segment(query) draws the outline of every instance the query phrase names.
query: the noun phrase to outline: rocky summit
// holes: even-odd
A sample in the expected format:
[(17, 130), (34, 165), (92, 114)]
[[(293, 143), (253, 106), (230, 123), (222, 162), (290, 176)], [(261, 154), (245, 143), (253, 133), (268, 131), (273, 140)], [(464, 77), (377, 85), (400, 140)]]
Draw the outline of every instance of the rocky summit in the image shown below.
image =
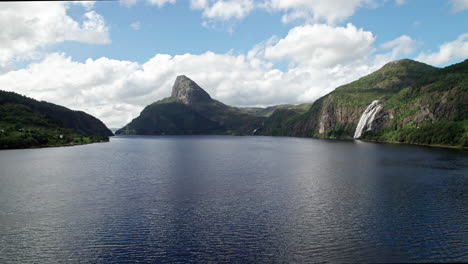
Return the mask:
[(172, 89), (171, 97), (176, 98), (180, 100), (185, 104), (190, 105), (205, 102), (211, 102), (212, 100), (211, 96), (205, 91), (197, 84), (193, 81), (184, 75), (181, 75), (177, 77)]

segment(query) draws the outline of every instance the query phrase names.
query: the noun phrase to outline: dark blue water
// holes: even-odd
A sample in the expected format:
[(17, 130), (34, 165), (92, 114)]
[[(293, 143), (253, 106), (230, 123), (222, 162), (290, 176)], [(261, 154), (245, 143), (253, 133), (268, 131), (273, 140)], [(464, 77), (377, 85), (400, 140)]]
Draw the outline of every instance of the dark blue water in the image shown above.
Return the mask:
[(115, 137), (108, 143), (72, 147), (0, 151), (0, 263), (240, 263), (395, 262), (468, 262), (468, 154), (462, 151), (398, 145), (390, 145), (293, 138), (200, 136), (196, 137)]

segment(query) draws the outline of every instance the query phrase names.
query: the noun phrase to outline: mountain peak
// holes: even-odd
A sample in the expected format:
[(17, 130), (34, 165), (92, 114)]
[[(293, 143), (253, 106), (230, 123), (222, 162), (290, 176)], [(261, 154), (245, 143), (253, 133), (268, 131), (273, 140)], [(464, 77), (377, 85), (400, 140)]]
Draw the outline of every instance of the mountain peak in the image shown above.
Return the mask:
[(436, 67), (431, 66), (421, 62), (409, 59), (399, 59), (401, 60), (396, 60), (389, 62), (382, 67), (383, 68), (406, 68), (413, 67), (430, 69), (434, 69)]
[(424, 63), (409, 59), (402, 59), (398, 60), (392, 61), (384, 65), (384, 66), (374, 73), (381, 74), (385, 74), (386, 76), (391, 75), (418, 77), (418, 79), (421, 75), (426, 74), (437, 69), (435, 67), (428, 65)]
[(409, 59), (398, 59), (400, 60), (396, 60), (389, 62), (382, 67), (405, 67), (418, 65), (422, 64), (422, 63)]
[(185, 75), (181, 75), (177, 77), (172, 89), (171, 97), (179, 99), (186, 104), (192, 104), (202, 102), (210, 102), (212, 99), (208, 93), (204, 90), (196, 83), (186, 76)]
[(396, 60), (389, 62), (389, 64), (396, 64), (407, 63), (411, 63), (416, 62), (416, 61), (406, 58), (402, 59)]

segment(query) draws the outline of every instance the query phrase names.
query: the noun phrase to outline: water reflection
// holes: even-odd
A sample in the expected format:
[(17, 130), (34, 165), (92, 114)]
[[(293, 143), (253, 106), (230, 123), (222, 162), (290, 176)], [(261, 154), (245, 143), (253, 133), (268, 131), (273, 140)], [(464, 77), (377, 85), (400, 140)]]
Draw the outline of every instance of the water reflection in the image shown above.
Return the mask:
[(115, 137), (109, 143), (66, 148), (0, 151), (0, 263), (25, 263), (48, 262), (71, 263), (83, 262), (94, 263), (157, 262), (162, 263), (215, 262), (257, 263), (351, 262), (464, 261), (467, 257), (466, 233), (468, 160), (466, 152), (430, 148), (291, 138), (206, 136), (202, 137)]

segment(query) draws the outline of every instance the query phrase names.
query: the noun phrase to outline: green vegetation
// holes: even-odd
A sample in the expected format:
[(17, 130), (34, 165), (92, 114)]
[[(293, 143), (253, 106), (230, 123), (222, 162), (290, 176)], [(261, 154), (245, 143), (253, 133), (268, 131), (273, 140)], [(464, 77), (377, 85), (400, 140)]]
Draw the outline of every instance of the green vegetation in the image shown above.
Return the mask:
[(304, 111), (301, 109), (294, 109), (278, 108), (265, 120), (259, 134), (265, 135), (276, 136), (290, 135), (293, 133), (296, 123), (300, 121), (303, 117)]
[(423, 76), (413, 85), (402, 90), (397, 94), (386, 101), (385, 107), (395, 113), (393, 119), (389, 121), (388, 127), (383, 129), (366, 133), (363, 138), (370, 140), (393, 142), (401, 142), (415, 144), (442, 145), (468, 147), (468, 63), (464, 62), (447, 67)]
[(13, 126), (5, 125), (1, 126), (0, 133), (0, 149), (24, 148), (39, 147), (73, 145), (79, 145), (97, 142), (104, 142), (110, 139), (106, 136), (85, 136), (73, 130), (67, 129), (24, 126), (18, 124)]
[(384, 114), (381, 118), (379, 127), (375, 130), (363, 134), (362, 139), (387, 142), (399, 142), (415, 144), (445, 145), (454, 146), (466, 146), (468, 130), (467, 122), (468, 110), (468, 61), (440, 69), (421, 63), (409, 60), (401, 60), (387, 64), (379, 70), (352, 83), (339, 87), (329, 94), (314, 102), (307, 113), (303, 114), (293, 112), (273, 114), (265, 121), (264, 134), (269, 135), (282, 135), (305, 136), (327, 138), (352, 139), (355, 130), (360, 117), (367, 106), (374, 100), (378, 100), (383, 104)]
[(437, 68), (425, 64), (410, 60), (405, 59), (405, 60), (391, 62), (387, 64), (379, 70), (362, 78), (349, 84), (344, 85), (338, 88), (328, 95), (333, 97), (334, 103), (342, 105), (357, 106), (366, 106), (374, 100), (384, 100), (399, 92), (404, 88), (414, 84), (423, 76), (436, 72)]
[(245, 113), (234, 107), (227, 106), (215, 100), (208, 102), (201, 102), (194, 105), (186, 105), (176, 98), (169, 97), (154, 103), (148, 106), (141, 112), (140, 116), (131, 121), (128, 125), (116, 131), (116, 134), (164, 135), (184, 135), (219, 134), (242, 135), (251, 133), (255, 128), (260, 126), (259, 122), (259, 118)]
[(451, 121), (442, 121), (435, 123), (426, 122), (417, 127), (399, 127), (397, 126), (374, 131), (369, 131), (364, 134), (364, 139), (385, 142), (394, 142), (415, 144), (436, 145), (459, 146), (464, 147), (468, 147), (468, 120), (459, 122)]
[(217, 123), (206, 118), (181, 102), (174, 98), (167, 98), (147, 106), (147, 107), (143, 110), (138, 118), (136, 118), (124, 127), (116, 132), (116, 134), (129, 134), (152, 135), (180, 135), (203, 134), (221, 133), (222, 131), (220, 127)]
[(95, 118), (83, 112), (73, 111), (63, 107), (45, 102), (41, 102), (10, 92), (0, 91), (0, 149), (11, 148), (22, 148), (52, 146), (84, 144), (95, 142), (107, 141), (112, 134), (102, 122)]
[(173, 89), (172, 96), (161, 100), (148, 106), (141, 112), (140, 116), (136, 118), (124, 127), (116, 132), (116, 134), (164, 135), (218, 134), (243, 135), (249, 135), (259, 128), (264, 118), (247, 113), (240, 108), (229, 106), (211, 98), (207, 93), (194, 82), (185, 76), (179, 76), (176, 80)]
[(296, 111), (294, 112), (299, 113), (306, 113), (309, 109), (312, 104), (308, 103), (307, 103), (296, 105), (288, 104), (272, 106), (264, 108), (254, 107), (237, 107), (238, 110), (245, 113), (255, 115), (255, 116), (268, 117), (272, 115), (276, 110), (283, 110), (283, 109)]

